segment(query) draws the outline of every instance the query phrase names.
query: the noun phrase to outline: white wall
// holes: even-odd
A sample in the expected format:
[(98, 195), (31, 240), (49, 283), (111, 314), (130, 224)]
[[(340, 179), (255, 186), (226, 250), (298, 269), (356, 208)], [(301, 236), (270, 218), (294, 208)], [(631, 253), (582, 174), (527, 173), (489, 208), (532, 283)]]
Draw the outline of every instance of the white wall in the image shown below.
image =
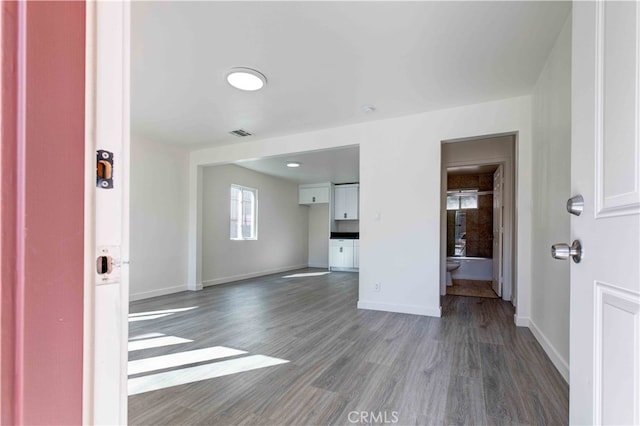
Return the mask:
[(359, 232), (359, 221), (357, 220), (337, 220), (335, 221), (336, 225), (336, 232)]
[(194, 290), (202, 289), (202, 205), (203, 191), (202, 175), (204, 166), (222, 165), (241, 160), (289, 154), (299, 152), (305, 152), (357, 145), (363, 133), (364, 128), (360, 125), (322, 130), (289, 136), (266, 139), (253, 139), (249, 141), (213, 148), (207, 148), (190, 152), (189, 181), (189, 258), (187, 284), (189, 289)]
[(136, 300), (186, 290), (188, 235), (188, 179), (189, 153), (184, 149), (174, 146), (146, 140), (133, 136), (131, 145), (130, 196), (130, 300)]
[(510, 300), (516, 305), (517, 292), (513, 291), (514, 273), (515, 268), (514, 261), (516, 257), (513, 249), (517, 240), (512, 232), (515, 221), (513, 208), (514, 190), (514, 176), (515, 170), (513, 162), (515, 155), (514, 135), (509, 135), (478, 140), (442, 144), (442, 172), (441, 176), (442, 184), (441, 237), (441, 294), (446, 294), (446, 273), (445, 269), (446, 251), (446, 214), (445, 205), (446, 201), (447, 167), (475, 164), (495, 164), (502, 163), (504, 167), (504, 193), (505, 217), (504, 221), (505, 233), (504, 249), (505, 254), (504, 265), (504, 285), (502, 291), (502, 299)]
[[(298, 183), (277, 178), (233, 165), (226, 165), (203, 168), (202, 244), (203, 266), (202, 273), (204, 286), (218, 284), (288, 270), (307, 267), (308, 261), (308, 208), (298, 204)], [(258, 189), (258, 239), (244, 241), (230, 240), (229, 216), (230, 189), (232, 183)]]
[(329, 203), (325, 204), (309, 205), (309, 223), (308, 236), (309, 244), (308, 261), (309, 267), (328, 268), (330, 225), (329, 212)]
[[(360, 219), (360, 298), (358, 307), (428, 315), (440, 315), (441, 191), (441, 141), (518, 132), (518, 205), (520, 209), (517, 282), (519, 287), (517, 315), (528, 317), (530, 278), (530, 188), (531, 184), (530, 97), (521, 97), (368, 123), (366, 136), (360, 147), (360, 204), (362, 213)], [(374, 292), (375, 282), (381, 283), (381, 292)]]
[[(360, 144), (360, 266), (359, 308), (440, 316), (440, 141), (517, 132), (518, 149), (517, 204), (519, 209), (517, 281), (519, 288), (517, 315), (529, 318), (530, 299), (531, 177), (530, 96), (509, 99), (318, 131), (195, 151), (190, 154), (190, 250), (189, 287), (200, 289), (203, 263), (198, 223), (203, 216), (201, 174), (202, 166), (246, 159)], [(373, 291), (376, 281), (382, 283), (381, 292)]]
[(571, 132), (571, 20), (570, 16), (560, 34), (536, 85), (532, 98), (532, 132), (535, 149), (533, 153), (533, 227), (531, 323), (530, 327), (564, 377), (568, 380), (569, 338), (569, 262), (553, 260), (550, 255), (551, 244), (570, 241), (570, 216), (566, 211), (566, 200), (575, 194), (570, 194)]

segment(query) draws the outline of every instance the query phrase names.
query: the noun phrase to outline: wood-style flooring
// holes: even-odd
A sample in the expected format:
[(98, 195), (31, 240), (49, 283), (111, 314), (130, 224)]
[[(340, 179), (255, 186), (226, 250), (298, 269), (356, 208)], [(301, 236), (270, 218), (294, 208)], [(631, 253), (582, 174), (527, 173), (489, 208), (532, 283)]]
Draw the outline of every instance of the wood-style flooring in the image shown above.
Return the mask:
[[(303, 275), (324, 271), (309, 269), (207, 288), (199, 292), (184, 292), (130, 303), (130, 361), (139, 360), (129, 385), (169, 386), (173, 380), (194, 381), (129, 396), (129, 423), (153, 425), (276, 425), (393, 423), (405, 425), (476, 424), (539, 424), (556, 425), (568, 423), (568, 387), (528, 329), (514, 327), (512, 304), (501, 300), (451, 296), (442, 297), (443, 318), (436, 318), (356, 309), (359, 274), (342, 272), (313, 276)], [(210, 351), (242, 350), (224, 358), (182, 360), (185, 364), (166, 362), (199, 349)], [(276, 360), (282, 363), (233, 374), (256, 359)], [(154, 358), (171, 354), (180, 354), (173, 357)]]
[(447, 286), (446, 291), (447, 295), (468, 296), (473, 297), (498, 298), (497, 294), (493, 290), (491, 281), (470, 280), (456, 279), (452, 279), (452, 286)]

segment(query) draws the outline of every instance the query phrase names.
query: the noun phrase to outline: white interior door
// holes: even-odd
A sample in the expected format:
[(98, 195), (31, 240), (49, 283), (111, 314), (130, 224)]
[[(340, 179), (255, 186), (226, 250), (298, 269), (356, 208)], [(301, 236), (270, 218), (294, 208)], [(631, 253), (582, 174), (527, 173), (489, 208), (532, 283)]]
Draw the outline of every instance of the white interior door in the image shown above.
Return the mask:
[(503, 199), (504, 201), (503, 192), (504, 185), (503, 168), (501, 164), (494, 173), (493, 196), (493, 248), (492, 252), (493, 266), (493, 270), (492, 287), (494, 291), (498, 296), (502, 296), (503, 268), (504, 227), (503, 224)]
[(573, 195), (583, 194), (585, 206), (581, 216), (571, 216), (571, 237), (581, 241), (584, 253), (583, 261), (571, 264), (570, 362), (570, 424), (640, 424), (640, 275), (639, 260), (640, 208), (639, 83), (639, 2), (600, 2), (573, 2), (572, 123), (572, 155), (571, 174)]

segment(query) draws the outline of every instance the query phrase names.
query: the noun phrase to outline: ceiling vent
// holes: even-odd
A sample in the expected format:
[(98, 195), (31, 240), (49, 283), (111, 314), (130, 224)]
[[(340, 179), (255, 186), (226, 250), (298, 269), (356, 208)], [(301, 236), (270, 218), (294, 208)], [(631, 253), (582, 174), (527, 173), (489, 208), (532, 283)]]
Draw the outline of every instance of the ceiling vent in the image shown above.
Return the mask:
[(230, 132), (229, 133), (233, 135), (239, 137), (243, 137), (250, 136), (253, 134), (243, 129), (238, 129)]

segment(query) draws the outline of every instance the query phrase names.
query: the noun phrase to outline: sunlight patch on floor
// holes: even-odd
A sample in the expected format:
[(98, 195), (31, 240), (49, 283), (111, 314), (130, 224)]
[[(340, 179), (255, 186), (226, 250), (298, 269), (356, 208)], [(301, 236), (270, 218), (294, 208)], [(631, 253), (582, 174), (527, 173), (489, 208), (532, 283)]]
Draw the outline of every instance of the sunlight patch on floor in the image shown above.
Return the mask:
[(188, 311), (191, 310), (198, 308), (198, 306), (193, 306), (191, 307), (170, 309), (153, 311), (146, 312), (130, 313), (129, 316), (130, 317), (145, 316), (149, 315), (162, 314), (170, 314)]
[(128, 342), (128, 349), (130, 352), (133, 351), (166, 346), (187, 343), (194, 341), (174, 336), (165, 336), (163, 337), (154, 338), (143, 340), (137, 340)]
[(128, 384), (128, 394), (132, 395), (205, 380), (272, 366), (288, 363), (290, 361), (261, 355), (254, 355), (231, 360), (222, 361), (160, 373), (129, 379)]
[(143, 321), (161, 318), (169, 316), (177, 313), (189, 311), (198, 308), (198, 306), (192, 306), (194, 307), (178, 308), (171, 309), (152, 311), (147, 312), (129, 313), (129, 322), (134, 322)]
[(152, 332), (153, 333), (147, 333), (131, 337), (129, 337), (129, 341), (145, 339), (157, 337), (165, 336), (165, 334)]
[(221, 346), (212, 347), (188, 351), (172, 354), (136, 360), (128, 362), (128, 374), (131, 375), (186, 365), (244, 354), (248, 352)]
[(313, 277), (326, 275), (331, 273), (327, 271), (325, 272), (319, 272), (303, 273), (299, 273), (285, 276), (282, 278), (294, 278)]
[(136, 322), (149, 320), (156, 319), (169, 316), (173, 314), (170, 313), (164, 313), (166, 314), (146, 315), (147, 316), (130, 317), (128, 321), (131, 322)]

